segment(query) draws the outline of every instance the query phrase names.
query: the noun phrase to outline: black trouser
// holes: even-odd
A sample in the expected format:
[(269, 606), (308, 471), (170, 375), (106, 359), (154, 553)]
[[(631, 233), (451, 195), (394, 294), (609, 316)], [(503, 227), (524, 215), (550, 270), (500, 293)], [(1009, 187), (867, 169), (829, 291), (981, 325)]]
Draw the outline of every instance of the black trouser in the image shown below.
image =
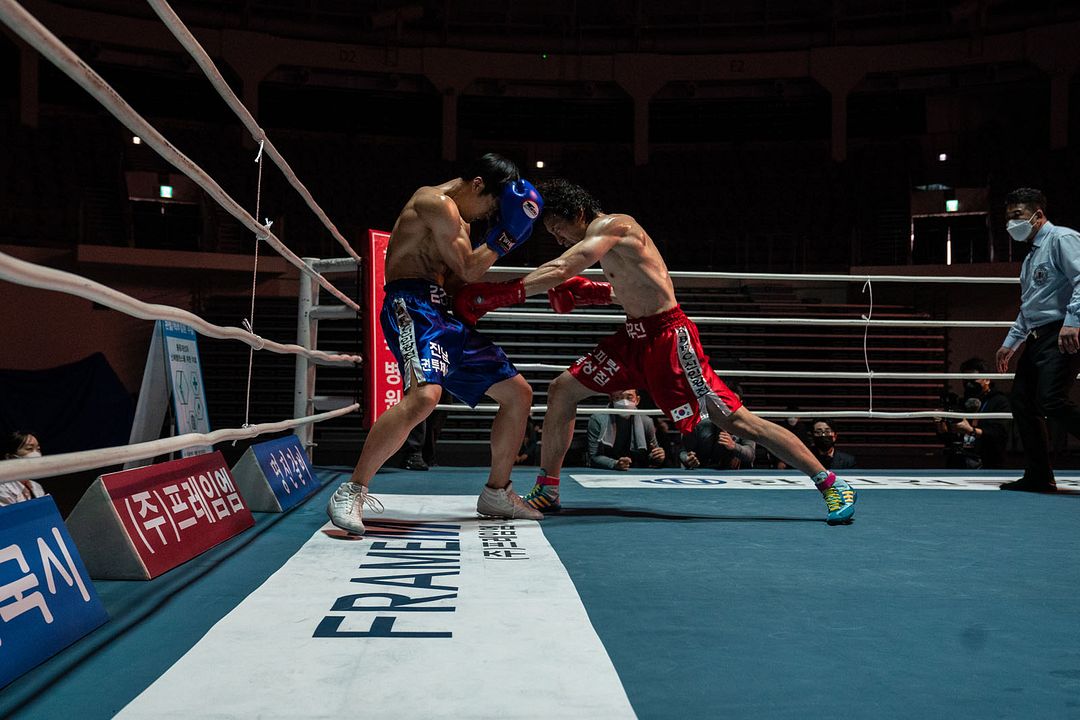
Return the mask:
[(1080, 354), (1063, 354), (1058, 347), (1058, 333), (1062, 325), (1061, 321), (1036, 328), (1028, 337), (1018, 365), (1010, 398), (1014, 420), (1026, 454), (1025, 477), (1035, 482), (1053, 479), (1053, 472), (1050, 461), (1046, 418), (1056, 419), (1072, 436), (1080, 438), (1080, 410), (1068, 397), (1080, 366)]

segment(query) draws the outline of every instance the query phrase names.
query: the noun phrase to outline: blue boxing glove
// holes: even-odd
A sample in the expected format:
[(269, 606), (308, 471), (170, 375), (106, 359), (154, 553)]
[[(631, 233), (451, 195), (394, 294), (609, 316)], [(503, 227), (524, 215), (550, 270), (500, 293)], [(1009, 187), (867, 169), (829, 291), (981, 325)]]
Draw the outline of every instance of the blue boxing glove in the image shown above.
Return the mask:
[(533, 225), (543, 210), (543, 199), (533, 185), (526, 180), (521, 179), (509, 183), (505, 186), (500, 198), (499, 220), (489, 231), (485, 238), (484, 242), (501, 257), (526, 241), (531, 234)]

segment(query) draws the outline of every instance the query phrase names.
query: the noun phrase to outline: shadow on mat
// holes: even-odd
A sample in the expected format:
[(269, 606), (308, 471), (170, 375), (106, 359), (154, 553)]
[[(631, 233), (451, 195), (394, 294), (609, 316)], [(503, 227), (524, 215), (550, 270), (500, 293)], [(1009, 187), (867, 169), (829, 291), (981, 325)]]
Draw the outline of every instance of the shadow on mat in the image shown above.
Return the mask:
[(549, 518), (600, 517), (605, 517), (634, 520), (634, 519), (672, 521), (707, 522), (804, 522), (825, 523), (824, 518), (766, 516), (743, 515), (737, 516), (726, 516), (666, 513), (648, 510), (638, 510), (622, 508), (589, 507), (585, 508), (568, 508), (548, 516)]

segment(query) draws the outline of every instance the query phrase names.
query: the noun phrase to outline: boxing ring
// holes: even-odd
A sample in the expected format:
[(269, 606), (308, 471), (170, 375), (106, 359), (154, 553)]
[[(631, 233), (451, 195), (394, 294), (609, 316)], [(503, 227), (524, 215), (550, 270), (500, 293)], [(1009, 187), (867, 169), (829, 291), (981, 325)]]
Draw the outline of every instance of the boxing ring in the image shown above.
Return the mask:
[[(341, 717), (348, 714), (396, 717), (825, 717), (1069, 717), (1080, 707), (1080, 620), (1069, 610), (1080, 586), (1075, 515), (1080, 475), (1058, 473), (1058, 496), (991, 492), (1017, 472), (856, 470), (845, 476), (860, 491), (857, 523), (830, 529), (809, 480), (792, 473), (563, 469), (562, 512), (539, 522), (478, 520), (473, 508), (487, 468), (441, 467), (422, 474), (383, 468), (372, 485), (387, 507), (362, 539), (344, 540), (326, 524), (325, 503), (349, 468), (319, 467), (317, 492), (288, 513), (254, 512), (254, 526), (151, 581), (95, 580), (110, 621), (0, 689), (0, 717), (84, 717)], [(185, 310), (143, 302), (85, 278), (0, 254), (0, 280), (82, 297), (141, 319), (183, 322), (202, 335), (296, 358), (293, 418), (92, 451), (1, 462), (0, 481), (43, 478), (288, 430), (311, 444), (310, 427), (358, 411), (357, 403), (318, 413), (317, 367), (359, 364), (363, 358), (317, 350), (317, 323), (369, 312), (324, 277), (356, 266), (360, 259), (232, 92), (191, 33), (163, 0), (148, 1), (234, 110), (259, 146), (258, 173), (269, 156), (347, 253), (344, 259), (297, 258), (253, 212), (245, 210), (16, 2), (0, 0), (0, 19), (87, 90), (134, 133), (197, 183), (255, 236), (251, 313), (240, 328), (215, 325)], [(1010, 417), (930, 408), (902, 411), (874, 407), (875, 380), (1011, 379), (1011, 374), (876, 371), (867, 348), (876, 328), (1007, 328), (1012, 322), (874, 318), (873, 286), (888, 283), (1016, 284), (1011, 278), (755, 274), (672, 272), (675, 281), (862, 283), (868, 310), (859, 318), (691, 316), (699, 326), (747, 325), (860, 328), (863, 333), (863, 372), (715, 368), (720, 377), (866, 381), (870, 404), (864, 409), (759, 412), (766, 417), (895, 419)], [(280, 343), (256, 335), (255, 296), (259, 249), (264, 243), (302, 272), (297, 343)], [(489, 313), (481, 323), (577, 323), (602, 336), (625, 318), (600, 310), (560, 316), (527, 308)], [(535, 385), (566, 365), (518, 363)], [(21, 599), (0, 574), (0, 619)], [(536, 469), (517, 467), (512, 476), (518, 488), (529, 487)], [(490, 414), (495, 406), (444, 405), (448, 412)], [(502, 267), (492, 275), (524, 274), (529, 268)], [(0, 623), (0, 662), (4, 657), (5, 623)], [(609, 409), (580, 407), (582, 417)]]

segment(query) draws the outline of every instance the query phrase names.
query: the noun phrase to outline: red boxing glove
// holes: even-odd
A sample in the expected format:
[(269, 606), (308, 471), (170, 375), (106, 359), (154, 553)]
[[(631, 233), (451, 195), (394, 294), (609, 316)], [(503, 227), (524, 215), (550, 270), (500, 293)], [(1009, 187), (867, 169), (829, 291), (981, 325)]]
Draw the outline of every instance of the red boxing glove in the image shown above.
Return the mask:
[(549, 302), (553, 310), (558, 313), (569, 313), (577, 306), (599, 305), (610, 304), (612, 295), (611, 283), (591, 281), (581, 276), (575, 276), (548, 291)]
[(524, 302), (526, 298), (523, 279), (519, 278), (510, 281), (494, 283), (476, 283), (465, 285), (456, 296), (454, 306), (455, 316), (465, 324), (472, 326), (486, 313), (496, 309)]

